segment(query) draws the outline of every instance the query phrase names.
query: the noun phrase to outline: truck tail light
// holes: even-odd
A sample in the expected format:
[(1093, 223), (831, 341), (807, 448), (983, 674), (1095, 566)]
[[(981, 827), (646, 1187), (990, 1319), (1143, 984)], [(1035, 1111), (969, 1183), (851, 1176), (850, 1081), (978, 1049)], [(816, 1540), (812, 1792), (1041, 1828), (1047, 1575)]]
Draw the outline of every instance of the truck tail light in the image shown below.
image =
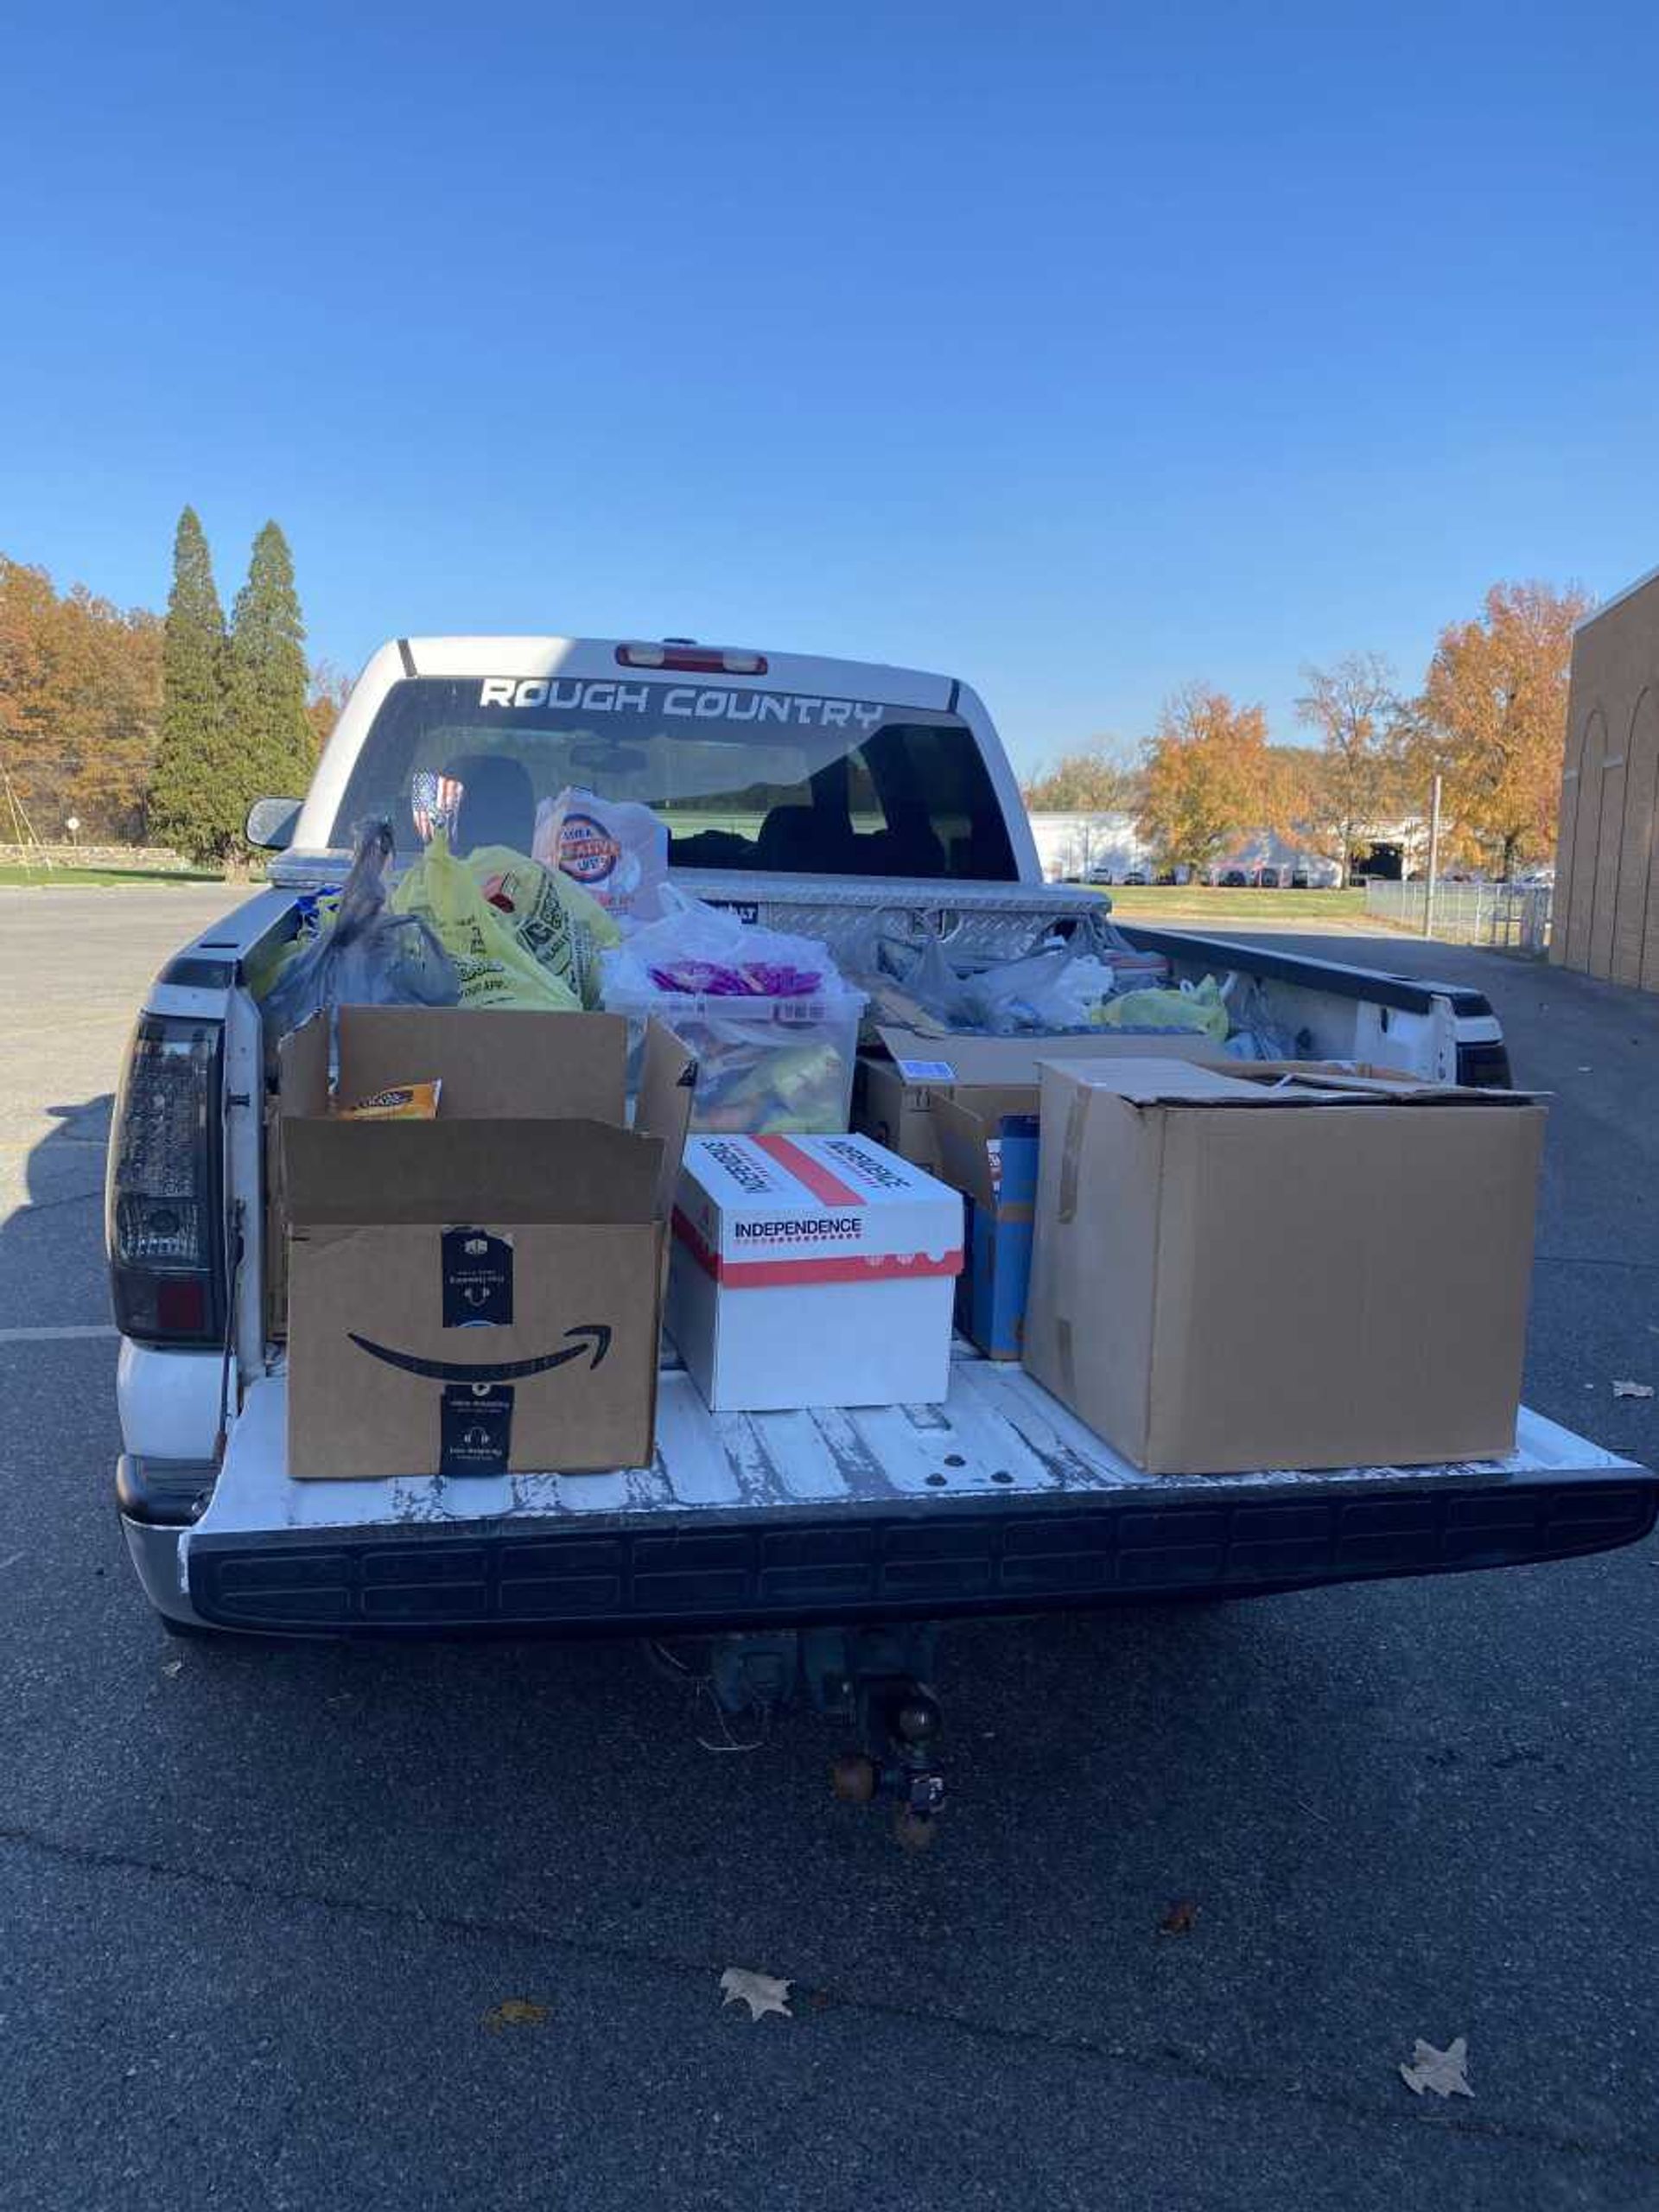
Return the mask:
[(106, 1178), (106, 1241), (116, 1322), (124, 1335), (149, 1342), (207, 1344), (221, 1342), (224, 1325), (224, 1253), (221, 1096), (222, 1024), (146, 1014), (137, 1026), (118, 1094)]
[(761, 676), (767, 672), (768, 664), (766, 656), (746, 651), (698, 646), (686, 640), (620, 644), (615, 652), (616, 661), (622, 666), (718, 675)]

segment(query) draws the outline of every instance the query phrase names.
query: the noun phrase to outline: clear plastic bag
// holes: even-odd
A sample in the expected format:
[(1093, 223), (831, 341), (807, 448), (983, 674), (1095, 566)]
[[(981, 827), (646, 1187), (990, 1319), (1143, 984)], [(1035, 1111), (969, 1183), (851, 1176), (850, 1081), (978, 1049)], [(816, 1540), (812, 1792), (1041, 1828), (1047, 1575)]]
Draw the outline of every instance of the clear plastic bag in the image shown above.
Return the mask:
[(783, 999), (836, 996), (846, 988), (828, 948), (818, 941), (743, 923), (730, 912), (714, 908), (666, 884), (660, 890), (661, 917), (638, 927), (603, 957), (604, 992), (607, 1006), (614, 995), (632, 1004), (652, 995), (691, 995), (709, 998)]
[(1091, 953), (1076, 953), (1068, 945), (989, 969), (964, 981), (964, 993), (976, 1027), (995, 1034), (1030, 1033), (1053, 1033), (1086, 1029), (1097, 1020), (1101, 1004), (1114, 990), (1113, 969)]
[(272, 1046), (325, 1007), (340, 1005), (454, 1005), (461, 996), (461, 980), (453, 961), (423, 918), (388, 912), (385, 872), (394, 849), (390, 822), (371, 818), (357, 825), (353, 862), (329, 923), (319, 907), (317, 932), (305, 939), (277, 972), (264, 999), (262, 1011), (267, 1037)]
[(1225, 1045), (1228, 1056), (1247, 1060), (1286, 1061), (1306, 1057), (1306, 1033), (1300, 1038), (1273, 1020), (1261, 980), (1253, 977), (1242, 990), (1227, 994), (1233, 1031)]

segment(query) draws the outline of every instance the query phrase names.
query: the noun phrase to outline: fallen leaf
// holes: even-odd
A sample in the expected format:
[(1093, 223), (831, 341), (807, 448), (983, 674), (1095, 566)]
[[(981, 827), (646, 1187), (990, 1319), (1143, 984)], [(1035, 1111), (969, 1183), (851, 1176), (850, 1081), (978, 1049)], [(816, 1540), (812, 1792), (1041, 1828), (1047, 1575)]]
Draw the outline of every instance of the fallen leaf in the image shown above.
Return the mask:
[(1442, 2051), (1420, 2038), (1415, 2040), (1412, 2064), (1400, 2063), (1401, 2075), (1413, 2093), (1421, 2097), (1428, 2089), (1444, 2099), (1454, 2094), (1472, 2098), (1473, 2093), (1467, 2078), (1467, 2040), (1459, 2035)]
[(1197, 1903), (1188, 1898), (1174, 1902), (1158, 1923), (1158, 1933), (1169, 1936), (1191, 1933), (1200, 1912)]
[(720, 1983), (723, 2006), (739, 1999), (749, 2005), (752, 2023), (772, 2012), (786, 2018), (793, 2018), (786, 2001), (791, 1985), (790, 1981), (753, 1970), (732, 1967), (722, 1972)]
[(491, 2031), (497, 2033), (508, 2027), (531, 2027), (542, 2025), (549, 2017), (550, 2008), (544, 2005), (522, 1999), (509, 1999), (493, 2008), (483, 2016), (483, 2025)]
[(1614, 1380), (1611, 1385), (1612, 1394), (1616, 1399), (1623, 1398), (1641, 1400), (1652, 1399), (1655, 1395), (1655, 1386), (1630, 1380)]
[(181, 1671), (183, 1662), (181, 1658), (175, 1658), (162, 1664), (160, 1672), (167, 1678), (175, 1678)]

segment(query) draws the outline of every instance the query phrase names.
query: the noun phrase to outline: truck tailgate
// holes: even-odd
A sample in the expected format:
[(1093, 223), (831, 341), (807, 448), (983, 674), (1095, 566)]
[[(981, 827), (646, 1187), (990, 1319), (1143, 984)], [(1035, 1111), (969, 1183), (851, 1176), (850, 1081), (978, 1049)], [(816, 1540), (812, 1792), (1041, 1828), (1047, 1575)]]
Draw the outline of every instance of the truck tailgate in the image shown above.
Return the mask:
[(274, 1375), (249, 1390), (207, 1510), (180, 1545), (182, 1586), (202, 1618), (247, 1629), (388, 1633), (491, 1628), (529, 1633), (708, 1629), (811, 1621), (1029, 1611), (1198, 1592), (1242, 1593), (1339, 1580), (1473, 1568), (1590, 1553), (1638, 1539), (1654, 1525), (1659, 1478), (1526, 1411), (1513, 1456), (1493, 1463), (1193, 1478), (1147, 1477), (1122, 1459), (1014, 1365), (958, 1357), (944, 1405), (712, 1414), (683, 1372), (663, 1374), (655, 1465), (612, 1474), (296, 1482), (286, 1473), (284, 1378)]

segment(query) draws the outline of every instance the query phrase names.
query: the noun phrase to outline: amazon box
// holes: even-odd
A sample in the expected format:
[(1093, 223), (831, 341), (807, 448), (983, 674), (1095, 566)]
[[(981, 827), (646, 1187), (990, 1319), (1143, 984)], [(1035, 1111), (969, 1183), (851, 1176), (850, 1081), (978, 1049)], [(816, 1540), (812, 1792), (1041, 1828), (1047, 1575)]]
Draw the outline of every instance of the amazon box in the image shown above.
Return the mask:
[(1192, 1473), (1484, 1459), (1511, 1452), (1520, 1395), (1543, 1106), (1521, 1094), (1295, 1069), (1226, 1071), (1167, 1060), (1103, 1065), (1055, 1058), (1041, 1070), (1041, 1152), (1024, 1358), (1028, 1370), (1124, 1456), (1153, 1473)]
[[(634, 1127), (626, 1125), (626, 1021), (620, 1016), (518, 1011), (346, 1007), (335, 1014), (338, 1075), (330, 1098), (328, 1017), (322, 1014), (283, 1041), (279, 1057), (281, 1146), (288, 1220), (289, 1472), (301, 1478), (575, 1472), (651, 1464), (667, 1231), (695, 1081), (695, 1065), (667, 1030), (650, 1029)], [(350, 1121), (330, 1112), (398, 1084), (442, 1081), (435, 1120)]]
[(855, 1071), (854, 1127), (931, 1173), (938, 1173), (941, 1157), (931, 1109), (935, 1099), (952, 1097), (962, 1086), (982, 1088), (1037, 1085), (1039, 1063), (1051, 1057), (1111, 1061), (1146, 1057), (1200, 1060), (1214, 1057), (1219, 1050), (1214, 1039), (1200, 1033), (1141, 1034), (1103, 1031), (1094, 1034), (988, 1036), (950, 1034), (932, 1036), (893, 1026), (878, 1026), (880, 1051), (861, 1052)]

